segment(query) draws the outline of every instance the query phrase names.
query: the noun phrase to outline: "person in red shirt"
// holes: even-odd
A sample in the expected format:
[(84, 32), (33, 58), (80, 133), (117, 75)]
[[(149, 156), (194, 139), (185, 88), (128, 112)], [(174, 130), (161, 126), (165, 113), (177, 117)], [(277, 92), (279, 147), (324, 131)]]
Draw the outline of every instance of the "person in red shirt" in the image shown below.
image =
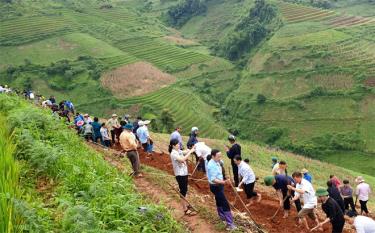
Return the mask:
[(340, 188), (341, 182), (335, 175), (330, 175), (330, 181), (333, 182), (331, 183), (337, 187), (338, 190)]

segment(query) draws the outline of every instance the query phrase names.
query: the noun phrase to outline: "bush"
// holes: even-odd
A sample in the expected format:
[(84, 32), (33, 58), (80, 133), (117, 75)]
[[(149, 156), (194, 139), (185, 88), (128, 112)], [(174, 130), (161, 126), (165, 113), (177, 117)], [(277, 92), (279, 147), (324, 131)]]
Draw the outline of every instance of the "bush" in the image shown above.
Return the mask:
[(264, 131), (265, 135), (265, 142), (268, 144), (273, 144), (278, 140), (279, 140), (284, 133), (284, 130), (282, 128), (274, 127), (269, 127)]
[(256, 99), (258, 104), (264, 104), (267, 100), (267, 99), (264, 95), (260, 94), (258, 94)]
[(207, 7), (205, 3), (205, 0), (182, 0), (177, 5), (172, 7), (168, 10), (166, 15), (167, 17), (167, 22), (171, 25), (176, 27), (180, 27), (186, 23), (189, 19), (197, 15), (203, 14), (207, 11)]

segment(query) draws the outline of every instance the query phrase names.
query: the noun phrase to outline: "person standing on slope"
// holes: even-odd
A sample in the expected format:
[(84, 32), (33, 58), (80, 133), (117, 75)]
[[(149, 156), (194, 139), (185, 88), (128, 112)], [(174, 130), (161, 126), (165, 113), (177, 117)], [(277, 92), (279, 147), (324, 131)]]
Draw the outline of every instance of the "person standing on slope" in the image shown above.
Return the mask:
[(364, 212), (366, 216), (367, 214), (368, 216), (369, 212), (367, 206), (367, 202), (368, 202), (371, 191), (369, 184), (365, 183), (365, 181), (362, 176), (358, 176), (355, 180), (356, 183), (358, 184), (356, 188), (356, 196), (360, 203), (361, 209), (361, 216)]
[(272, 175), (276, 176), (277, 175), (287, 175), (287, 164), (286, 162), (282, 160), (283, 161), (278, 162), (273, 168), (272, 173)]
[(315, 212), (315, 208), (317, 207), (317, 199), (315, 195), (315, 191), (311, 183), (302, 177), (302, 173), (298, 172), (293, 172), (292, 176), (296, 183), (296, 187), (294, 187), (290, 185), (288, 185), (288, 189), (291, 190), (295, 191), (295, 195), (292, 201), (297, 201), (302, 195), (304, 204), (302, 208), (298, 213), (299, 222), (301, 225), (301, 220), (303, 220), (306, 230), (310, 230), (308, 223), (305, 217), (307, 215), (311, 219), (316, 222), (317, 226), (319, 223), (317, 216)]
[(343, 184), (340, 188), (340, 193), (344, 200), (345, 210), (345, 211), (349, 210), (349, 204), (350, 206), (352, 211), (356, 212), (355, 206), (353, 198), (353, 188), (350, 186), (349, 181), (350, 180), (345, 179), (344, 181), (343, 179)]
[(182, 129), (182, 128), (178, 126), (178, 128), (177, 126), (175, 130), (170, 136), (170, 141), (174, 140), (175, 139), (179, 141), (180, 150), (183, 150), (184, 148), (182, 137), (180, 133)]
[(256, 197), (258, 204), (261, 200), (261, 194), (258, 193), (254, 191), (255, 184), (256, 178), (255, 174), (249, 164), (243, 161), (242, 160), (241, 156), (237, 155), (234, 157), (234, 161), (238, 167), (238, 171), (240, 176), (242, 179), (238, 186), (239, 189), (243, 184), (244, 188), (247, 197), (250, 201), (251, 202), (245, 206), (250, 206), (253, 202), (254, 201), (250, 200)]
[(148, 153), (150, 156), (153, 150), (153, 142), (150, 136), (147, 126), (150, 122), (151, 121), (148, 120), (144, 121), (138, 121), (139, 127), (137, 131), (137, 135), (142, 146), (144, 150), (144, 151)]
[(320, 222), (316, 227), (321, 227), (325, 224), (329, 222), (331, 223), (332, 227), (332, 233), (342, 233), (345, 223), (344, 215), (340, 207), (334, 199), (330, 197), (328, 191), (324, 188), (318, 188), (316, 191), (316, 195), (318, 198), (319, 202), (321, 202), (323, 211), (326, 213), (327, 217), (324, 221)]
[(102, 145), (103, 143), (102, 136), (100, 131), (101, 127), (101, 123), (100, 125), (98, 117), (94, 117), (94, 120), (91, 125), (92, 125), (94, 133), (93, 140), (96, 144), (97, 143), (99, 138), (100, 141)]
[(327, 180), (327, 186), (328, 186), (327, 190), (329, 194), (329, 196), (335, 200), (340, 207), (344, 214), (345, 212), (345, 208), (344, 201), (339, 191), (336, 187), (332, 182), (330, 179), (328, 182)]
[(139, 173), (140, 166), (140, 162), (139, 155), (137, 151), (137, 146), (138, 146), (135, 135), (132, 133), (133, 125), (131, 124), (127, 124), (123, 127), (124, 131), (121, 134), (119, 140), (121, 146), (126, 155), (130, 161), (132, 166), (133, 171), (130, 175), (132, 176), (139, 177), (143, 176)]
[(112, 117), (108, 120), (106, 124), (109, 131), (111, 135), (112, 143), (113, 146), (115, 143), (116, 129), (120, 128), (120, 125), (118, 121), (118, 117), (117, 114), (112, 114)]
[(180, 148), (179, 141), (176, 139), (172, 139), (170, 142), (169, 149), (170, 157), (172, 162), (174, 174), (179, 187), (179, 189), (181, 197), (181, 204), (183, 208), (185, 215), (192, 216), (196, 214), (196, 213), (192, 208), (187, 202), (186, 199), (185, 200), (188, 190), (188, 170), (187, 161), (189, 157), (194, 151), (195, 147), (194, 146), (191, 150), (183, 151)]
[(111, 142), (108, 129), (105, 123), (102, 123), (100, 130), (101, 135), (102, 137), (103, 145), (107, 148), (111, 147)]
[(330, 180), (331, 180), (333, 185), (335, 185), (339, 190), (340, 184), (341, 186), (341, 181), (334, 175), (330, 175)]
[(234, 179), (235, 186), (237, 187), (239, 184), (238, 167), (235, 162), (233, 158), (237, 155), (241, 156), (241, 147), (236, 141), (236, 139), (234, 135), (230, 135), (228, 138), (228, 140), (231, 145), (230, 147), (226, 145), (225, 144), (225, 149), (227, 156), (231, 161), (232, 170)]
[(372, 219), (368, 217), (364, 216), (357, 216), (356, 212), (350, 210), (345, 218), (350, 225), (355, 229), (357, 233), (375, 233), (375, 221)]
[(217, 209), (218, 214), (221, 220), (226, 223), (227, 230), (231, 231), (236, 229), (236, 226), (234, 224), (233, 218), (229, 204), (225, 196), (224, 191), (224, 185), (232, 182), (228, 179), (224, 180), (222, 167), (221, 164), (221, 151), (214, 149), (211, 151), (211, 158), (207, 165), (207, 175), (211, 192), (214, 194), (216, 203)]
[(306, 168), (303, 168), (301, 172), (303, 174), (303, 178), (311, 183), (312, 183), (312, 176)]

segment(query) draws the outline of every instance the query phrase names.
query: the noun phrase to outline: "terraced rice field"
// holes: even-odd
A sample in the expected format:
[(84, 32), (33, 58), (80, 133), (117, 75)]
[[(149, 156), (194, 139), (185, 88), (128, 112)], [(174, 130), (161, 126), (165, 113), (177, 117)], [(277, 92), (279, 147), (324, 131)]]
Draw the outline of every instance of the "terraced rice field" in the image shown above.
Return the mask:
[(166, 108), (170, 110), (174, 116), (177, 125), (181, 125), (185, 134), (188, 134), (191, 127), (196, 126), (200, 129), (200, 137), (219, 138), (225, 138), (227, 134), (225, 129), (215, 122), (214, 118), (209, 113), (209, 107), (193, 94), (189, 93), (170, 87), (166, 87), (158, 91), (144, 96), (131, 98), (120, 102), (120, 107), (126, 109), (136, 104), (147, 104), (155, 107), (158, 109), (162, 109)]
[(335, 12), (326, 10), (322, 10), (322, 9), (304, 6), (296, 4), (281, 2), (278, 3), (281, 12), (286, 21), (290, 23), (296, 23), (306, 21), (320, 21), (325, 20), (331, 18), (335, 16)]
[(70, 20), (64, 17), (60, 16), (40, 16), (36, 17), (24, 17), (13, 20), (2, 21), (0, 24), (0, 45), (17, 45), (38, 40), (44, 39), (50, 36), (62, 33), (66, 33), (71, 31), (75, 29), (76, 25)]
[(141, 37), (122, 41), (116, 44), (116, 48), (117, 47), (126, 52), (138, 58), (138, 59), (147, 61), (157, 66), (162, 69), (169, 69), (174, 70), (184, 68), (189, 66), (193, 64), (200, 63), (211, 59), (210, 56), (186, 50), (170, 44), (161, 41), (156, 38), (145, 37)]
[(371, 23), (375, 21), (374, 19), (369, 17), (353, 16), (337, 16), (327, 21), (327, 23), (329, 26), (336, 27), (342, 27), (357, 26), (366, 24)]
[(101, 18), (107, 20), (105, 21), (114, 22), (120, 24), (122, 27), (131, 28), (142, 26), (144, 25), (142, 18), (127, 10), (123, 8), (113, 8), (109, 9), (103, 9), (89, 10), (87, 13), (91, 16), (101, 17)]
[(100, 59), (107, 67), (109, 69), (113, 69), (113, 68), (128, 64), (130, 64), (138, 61), (139, 60), (135, 57), (131, 55), (127, 54), (119, 56), (111, 57), (109, 57)]

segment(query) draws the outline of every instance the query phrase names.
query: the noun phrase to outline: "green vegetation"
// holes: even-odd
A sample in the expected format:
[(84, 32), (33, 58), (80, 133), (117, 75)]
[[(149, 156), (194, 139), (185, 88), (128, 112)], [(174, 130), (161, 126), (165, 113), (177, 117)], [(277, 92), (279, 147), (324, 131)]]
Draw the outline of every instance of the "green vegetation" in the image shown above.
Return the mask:
[[(20, 175), (20, 185), (22, 195), (16, 204), (10, 203), (15, 199), (8, 199), (8, 210), (15, 208), (14, 213), (24, 222), (20, 226), (23, 231), (38, 232), (111, 232), (115, 231), (128, 232), (179, 232), (183, 231), (165, 208), (148, 203), (140, 195), (135, 192), (131, 178), (111, 167), (101, 156), (85, 145), (77, 135), (61, 122), (53, 117), (49, 111), (44, 111), (36, 108), (18, 98), (5, 95), (0, 95), (1, 114), (6, 116), (7, 127), (3, 123), (0, 128), (5, 140), (1, 140), (5, 147), (2, 146), (1, 166), (11, 166), (0, 171), (9, 171), (4, 188), (13, 190), (17, 177), (17, 169), (13, 170), (8, 168), (16, 168), (12, 159), (12, 146), (4, 133), (8, 126), (13, 133), (17, 146), (15, 152), (18, 162), (22, 164), (22, 171)], [(139, 211), (141, 206), (146, 207), (147, 211)], [(2, 209), (6, 199), (1, 199)], [(13, 196), (10, 191), (5, 190), (8, 195)], [(13, 212), (7, 212), (9, 217)]]
[(20, 167), (18, 163), (14, 160), (15, 146), (4, 117), (0, 114), (0, 175), (0, 231), (6, 233), (17, 232), (21, 232), (20, 225), (22, 223), (19, 214), (15, 210), (15, 206), (18, 199), (20, 195), (19, 178), (20, 174)]
[(216, 49), (219, 54), (231, 60), (236, 60), (240, 58), (244, 53), (249, 53), (253, 49), (263, 40), (274, 30), (279, 26), (277, 20), (277, 12), (276, 8), (262, 0), (256, 0), (254, 7), (250, 9), (249, 13), (243, 18), (235, 26), (233, 31), (229, 31), (226, 37), (221, 41)]
[(207, 11), (207, 7), (205, 3), (206, 0), (182, 0), (175, 6), (173, 6), (168, 10), (166, 15), (167, 19), (166, 19), (169, 24), (176, 27), (180, 27), (184, 24), (191, 18), (198, 15), (205, 13)]

